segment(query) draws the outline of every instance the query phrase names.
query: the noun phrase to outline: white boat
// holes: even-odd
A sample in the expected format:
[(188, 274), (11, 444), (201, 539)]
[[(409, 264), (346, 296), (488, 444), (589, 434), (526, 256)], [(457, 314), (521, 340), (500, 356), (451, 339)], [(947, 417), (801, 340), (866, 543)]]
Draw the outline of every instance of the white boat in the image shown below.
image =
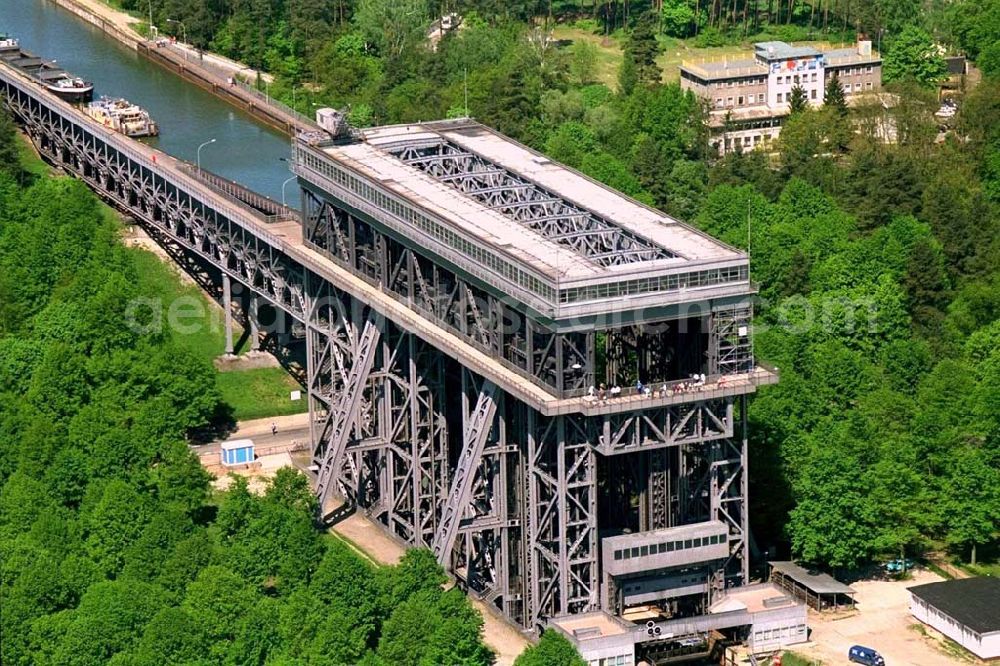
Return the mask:
[(72, 103), (79, 103), (86, 102), (92, 99), (94, 86), (91, 82), (86, 81), (79, 77), (75, 77), (67, 73), (63, 72), (61, 76), (54, 78), (42, 77), (42, 82), (45, 88), (65, 100)]
[(157, 136), (159, 132), (157, 124), (151, 118), (149, 113), (144, 109), (124, 99), (103, 97), (91, 103), (83, 110), (91, 117), (110, 129), (131, 137)]

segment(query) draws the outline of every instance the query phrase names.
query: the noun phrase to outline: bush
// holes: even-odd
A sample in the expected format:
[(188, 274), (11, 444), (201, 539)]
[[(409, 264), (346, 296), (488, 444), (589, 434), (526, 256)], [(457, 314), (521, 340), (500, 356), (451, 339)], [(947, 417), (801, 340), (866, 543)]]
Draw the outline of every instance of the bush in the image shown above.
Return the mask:
[(698, 48), (720, 47), (726, 45), (727, 41), (726, 36), (719, 30), (713, 27), (709, 27), (702, 30), (694, 40), (694, 45)]

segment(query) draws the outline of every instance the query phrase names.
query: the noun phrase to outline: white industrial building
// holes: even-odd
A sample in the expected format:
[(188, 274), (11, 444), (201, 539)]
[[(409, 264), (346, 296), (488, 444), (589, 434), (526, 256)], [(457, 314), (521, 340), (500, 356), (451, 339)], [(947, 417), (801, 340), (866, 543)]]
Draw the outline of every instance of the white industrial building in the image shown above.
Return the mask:
[(981, 659), (991, 659), (1000, 657), (1000, 579), (991, 577), (975, 577), (927, 584), (909, 588), (911, 595), (910, 610), (915, 617), (958, 643)]

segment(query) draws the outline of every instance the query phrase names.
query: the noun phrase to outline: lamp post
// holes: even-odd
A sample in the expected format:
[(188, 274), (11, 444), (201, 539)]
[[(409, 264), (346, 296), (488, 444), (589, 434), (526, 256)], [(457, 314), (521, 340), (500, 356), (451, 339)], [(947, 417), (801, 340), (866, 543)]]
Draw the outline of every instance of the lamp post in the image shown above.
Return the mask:
[(200, 144), (197, 150), (197, 169), (199, 173), (201, 171), (201, 167), (200, 156), (202, 148), (208, 145), (216, 142), (216, 138), (213, 138)]
[(298, 177), (294, 175), (286, 179), (282, 184), (281, 190), (282, 196), (282, 206), (287, 207), (286, 199), (285, 190), (286, 185)]
[(185, 24), (181, 21), (169, 18), (165, 20), (168, 23), (175, 23), (179, 25), (182, 30), (182, 35), (183, 41), (186, 45), (188, 42), (186, 35), (186, 28)]

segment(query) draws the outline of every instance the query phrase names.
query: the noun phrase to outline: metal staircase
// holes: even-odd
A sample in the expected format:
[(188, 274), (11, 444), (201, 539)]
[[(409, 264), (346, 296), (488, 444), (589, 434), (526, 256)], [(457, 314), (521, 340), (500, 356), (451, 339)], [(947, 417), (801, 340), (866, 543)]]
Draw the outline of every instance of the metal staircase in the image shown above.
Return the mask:
[(441, 518), (432, 543), (432, 549), (439, 563), (446, 565), (457, 535), (461, 518), (468, 503), (472, 486), (496, 412), (496, 386), (488, 380), (484, 380), (476, 405), (469, 415), (463, 435), (463, 449), (456, 467), (448, 499), (442, 510)]
[(321, 431), (327, 440), (327, 444), (323, 460), (318, 473), (317, 493), (320, 507), (325, 504), (340, 466), (350, 433), (357, 419), (365, 384), (373, 366), (383, 325), (382, 316), (372, 313), (366, 322), (358, 343), (353, 363), (339, 398), (333, 406)]

